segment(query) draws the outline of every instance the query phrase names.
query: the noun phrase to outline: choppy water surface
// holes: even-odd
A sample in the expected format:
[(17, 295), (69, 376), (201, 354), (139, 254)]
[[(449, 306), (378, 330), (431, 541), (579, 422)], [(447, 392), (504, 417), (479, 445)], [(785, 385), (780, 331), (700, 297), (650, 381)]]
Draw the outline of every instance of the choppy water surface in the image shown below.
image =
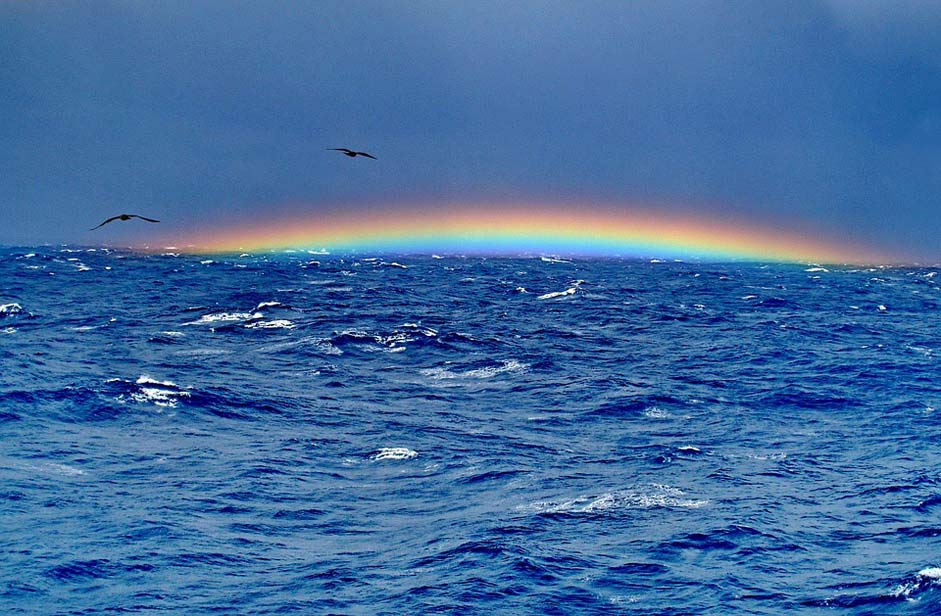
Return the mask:
[(43, 248), (0, 251), (0, 610), (4, 613), (478, 613), (614, 614), (839, 612), (915, 614), (941, 610), (941, 328), (941, 279), (933, 269), (859, 269), (789, 265), (662, 263), (610, 260), (348, 257), (302, 254), (214, 258)]

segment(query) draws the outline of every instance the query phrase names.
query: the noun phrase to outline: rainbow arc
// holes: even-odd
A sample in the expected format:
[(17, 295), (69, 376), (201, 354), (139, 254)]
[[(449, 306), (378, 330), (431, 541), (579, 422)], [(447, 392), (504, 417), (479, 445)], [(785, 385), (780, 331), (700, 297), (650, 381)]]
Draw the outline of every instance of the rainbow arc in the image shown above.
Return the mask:
[(188, 238), (184, 241), (198, 252), (269, 251), (292, 249), (326, 249), (333, 252), (390, 252), (416, 254), (485, 254), (494, 255), (551, 254), (574, 256), (605, 256), (785, 261), (829, 263), (887, 263), (890, 259), (862, 246), (849, 246), (808, 233), (742, 221), (728, 222), (690, 214), (671, 214), (640, 208), (569, 204), (564, 206), (515, 204), (511, 205), (469, 205), (444, 209), (412, 206), (355, 209), (290, 215), (261, 223), (227, 228), (205, 237)]

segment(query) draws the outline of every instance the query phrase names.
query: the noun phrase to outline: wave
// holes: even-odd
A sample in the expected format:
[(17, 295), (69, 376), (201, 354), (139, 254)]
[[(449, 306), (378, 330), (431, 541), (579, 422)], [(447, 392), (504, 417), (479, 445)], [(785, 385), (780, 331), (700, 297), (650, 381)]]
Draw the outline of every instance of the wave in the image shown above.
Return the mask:
[(8, 315), (12, 315), (22, 313), (23, 309), (21, 305), (17, 303), (11, 303), (9, 304), (4, 304), (0, 305), (0, 314), (7, 316)]
[[(158, 411), (168, 410), (181, 411), (185, 409), (191, 412), (208, 414), (227, 419), (249, 420), (268, 415), (279, 415), (283, 413), (283, 409), (272, 401), (255, 400), (223, 387), (206, 388), (182, 387), (169, 380), (158, 380), (146, 375), (142, 375), (134, 381), (117, 378), (106, 379), (104, 388), (99, 391), (93, 391), (94, 396), (105, 396), (117, 404), (117, 409), (131, 405), (141, 405), (151, 407)], [(79, 408), (95, 407), (94, 399), (85, 403)], [(117, 411), (110, 416), (115, 416), (121, 412)]]
[(574, 282), (572, 286), (562, 291), (550, 292), (541, 295), (536, 298), (539, 300), (544, 300), (573, 295), (579, 291), (580, 285), (585, 282), (582, 280), (578, 280)]
[(378, 461), (389, 460), (407, 460), (412, 459), (418, 456), (418, 452), (408, 448), (402, 447), (395, 447), (391, 448), (382, 448), (371, 454), (370, 459)]
[(276, 320), (262, 321), (254, 321), (246, 324), (245, 327), (249, 329), (292, 329), (296, 326), (292, 321), (284, 319), (274, 319)]
[(893, 597), (912, 599), (918, 595), (941, 585), (941, 567), (931, 566), (922, 569), (912, 576), (901, 582), (891, 593)]
[(408, 346), (423, 346), (429, 344), (435, 345), (439, 343), (437, 331), (414, 323), (405, 323), (387, 333), (375, 333), (359, 329), (348, 329), (337, 333), (328, 340), (329, 344), (340, 350), (354, 349), (370, 351), (381, 350), (395, 352), (404, 352)]
[(706, 499), (690, 499), (681, 489), (661, 484), (652, 484), (644, 488), (615, 490), (598, 495), (578, 496), (570, 499), (542, 501), (519, 507), (517, 510), (547, 515), (558, 514), (610, 514), (626, 509), (653, 509), (657, 508), (678, 509), (698, 509), (709, 505), (710, 501)]
[(420, 369), (419, 373), (434, 380), (469, 379), (488, 379), (506, 373), (521, 373), (527, 371), (531, 365), (512, 359), (498, 362), (489, 362), (485, 365), (480, 367), (468, 369), (460, 372), (456, 372), (446, 368), (441, 367)]
[(648, 418), (663, 419), (670, 417), (670, 410), (679, 407), (687, 407), (689, 403), (671, 396), (655, 394), (655, 395), (638, 396), (632, 399), (610, 401), (586, 412), (586, 416), (594, 418), (621, 418), (641, 415)]
[(34, 316), (33, 313), (26, 310), (18, 303), (9, 303), (0, 305), (0, 319), (9, 320), (14, 320), (24, 318), (29, 318)]
[(197, 320), (184, 323), (184, 325), (196, 325), (222, 323), (242, 322), (259, 319), (263, 318), (263, 314), (259, 312), (221, 312), (203, 315)]
[(155, 380), (146, 375), (142, 375), (132, 384), (121, 379), (108, 379), (108, 383), (117, 385), (126, 391), (119, 394), (116, 398), (120, 403), (128, 400), (139, 403), (151, 403), (159, 407), (170, 408), (176, 408), (181, 400), (191, 397), (191, 392), (182, 389), (173, 382)]
[(856, 587), (862, 590), (874, 589), (870, 592), (844, 593), (823, 599), (804, 600), (803, 605), (809, 607), (832, 609), (836, 608), (853, 609), (865, 608), (867, 614), (886, 613), (893, 605), (908, 604), (917, 606), (920, 613), (938, 613), (941, 608), (941, 601), (938, 591), (941, 586), (941, 567), (929, 566), (896, 582), (889, 588), (884, 587), (885, 581), (864, 581), (849, 585), (837, 585), (841, 590), (850, 587)]

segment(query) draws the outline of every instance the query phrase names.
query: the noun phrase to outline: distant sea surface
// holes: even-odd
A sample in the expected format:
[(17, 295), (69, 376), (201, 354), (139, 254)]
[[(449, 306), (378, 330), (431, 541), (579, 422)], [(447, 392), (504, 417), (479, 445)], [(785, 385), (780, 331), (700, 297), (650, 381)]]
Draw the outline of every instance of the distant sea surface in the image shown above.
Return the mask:
[(294, 254), (197, 257), (49, 247), (0, 250), (0, 609), (5, 614), (426, 614), (920, 614), (941, 612), (941, 278), (934, 269), (731, 263)]

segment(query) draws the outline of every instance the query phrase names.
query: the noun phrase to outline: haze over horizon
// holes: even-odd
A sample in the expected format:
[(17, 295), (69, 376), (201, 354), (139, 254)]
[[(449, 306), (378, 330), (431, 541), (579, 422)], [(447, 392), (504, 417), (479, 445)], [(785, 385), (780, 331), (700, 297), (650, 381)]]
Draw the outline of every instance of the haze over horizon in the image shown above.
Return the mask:
[[(941, 262), (941, 102), (941, 6), (911, 1), (857, 3), (846, 0), (786, 3), (527, 2), (499, 3), (388, 2), (263, 4), (201, 3), (0, 3), (0, 112), (7, 120), (0, 134), (0, 244), (71, 243), (141, 243), (156, 232), (150, 225), (118, 223), (89, 234), (101, 220), (125, 212), (160, 218), (160, 237), (309, 212), (313, 217), (341, 206), (380, 209), (386, 204), (556, 203), (577, 200), (655, 205), (671, 213), (691, 211), (721, 220), (793, 221), (795, 227), (927, 262)], [(371, 151), (379, 160), (348, 159), (327, 147)]]

